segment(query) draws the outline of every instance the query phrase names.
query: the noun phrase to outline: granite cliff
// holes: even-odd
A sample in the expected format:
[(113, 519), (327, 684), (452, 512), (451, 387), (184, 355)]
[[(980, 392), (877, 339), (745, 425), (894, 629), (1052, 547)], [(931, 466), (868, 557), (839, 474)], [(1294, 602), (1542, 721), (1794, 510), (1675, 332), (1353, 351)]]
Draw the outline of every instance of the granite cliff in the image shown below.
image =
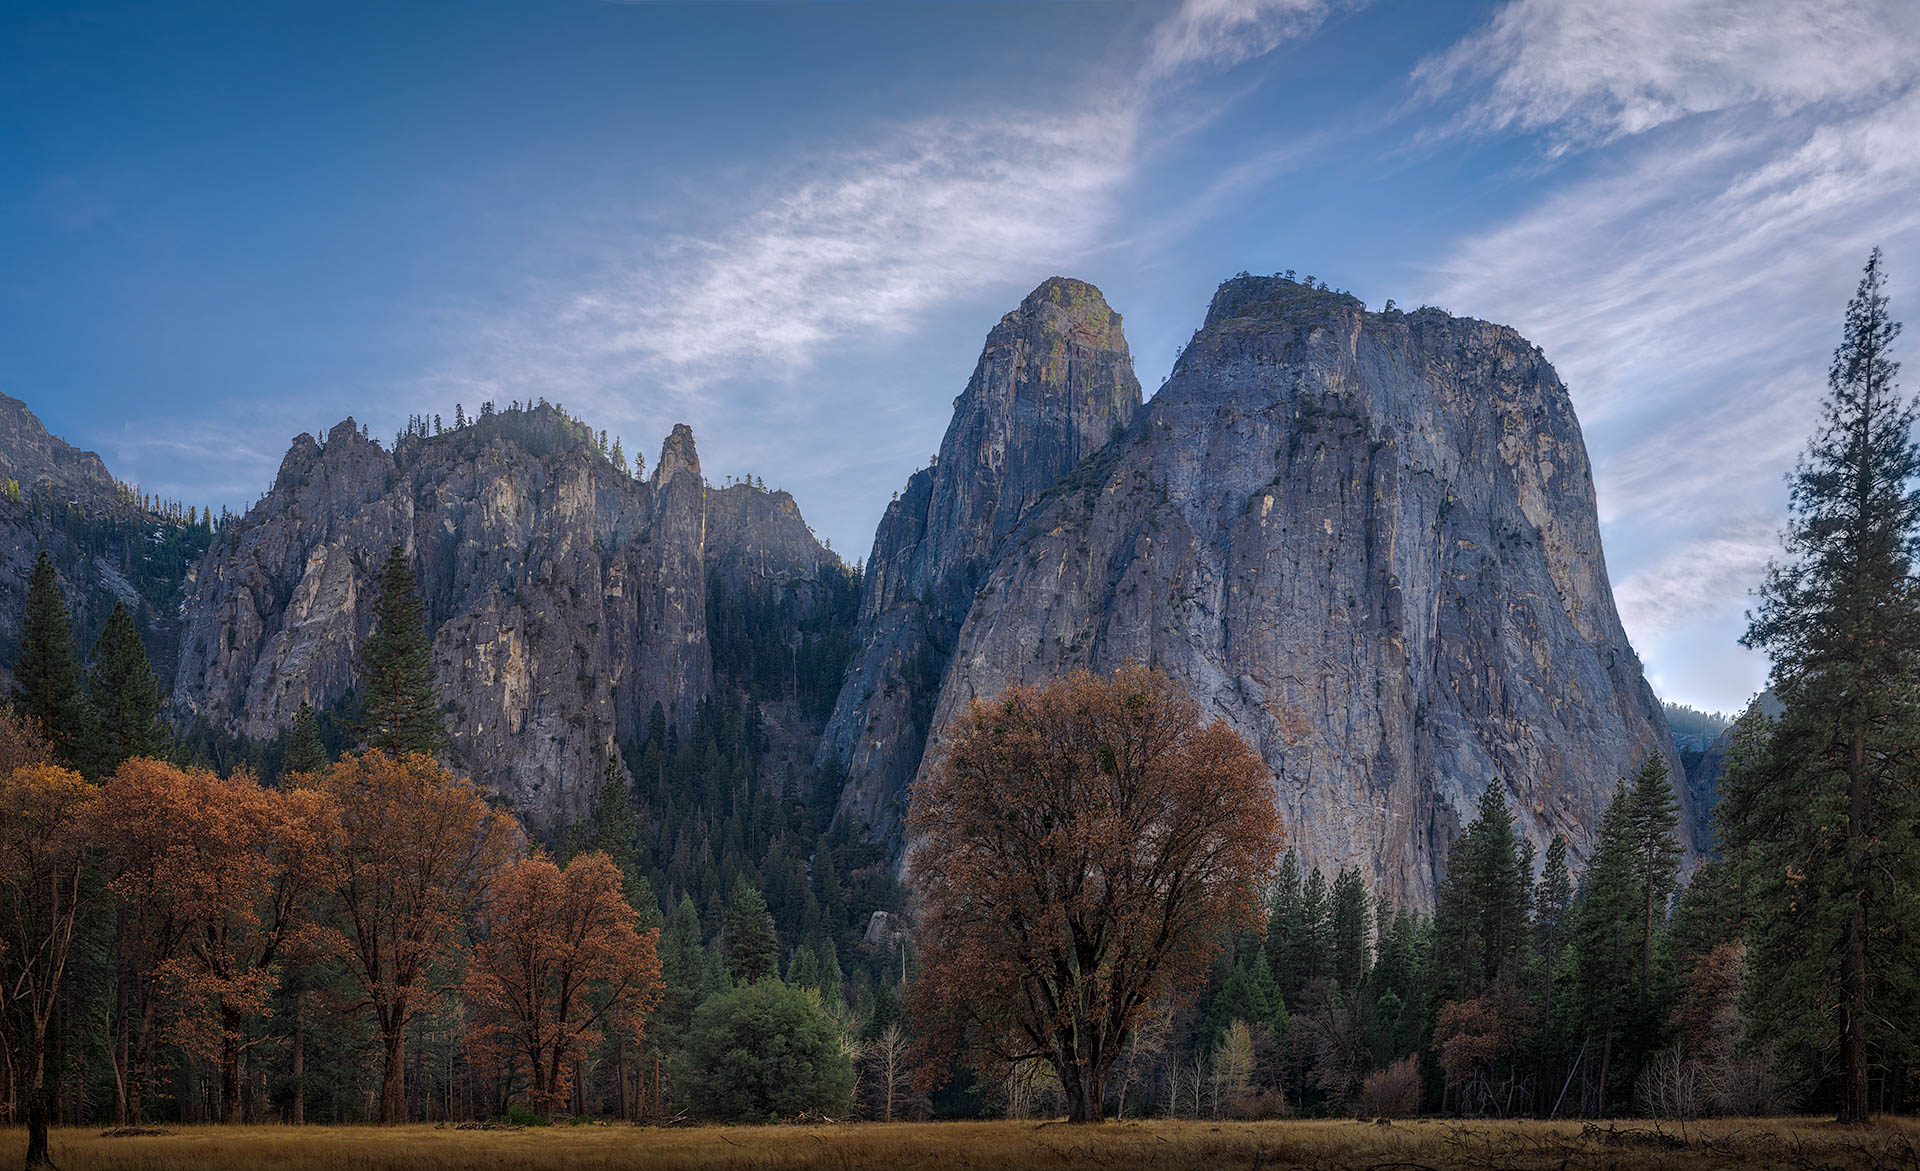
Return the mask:
[(373, 578), (387, 549), (398, 543), (411, 551), (427, 608), (453, 763), (499, 794), (541, 832), (585, 815), (611, 747), (641, 737), (654, 704), (684, 723), (713, 684), (706, 611), (708, 566), (743, 583), (810, 578), (832, 557), (815, 544), (789, 499), (710, 506), (691, 431), (679, 425), (667, 439), (650, 479), (637, 480), (612, 466), (583, 425), (545, 404), (485, 415), (441, 436), (406, 435), (392, 451), (365, 437), (349, 418), (320, 442), (305, 434), (294, 440), (272, 489), (254, 509), (222, 529), (190, 588), (187, 631), (174, 686), (177, 716), (258, 741), (280, 735), (303, 700), (325, 708), (351, 691), (356, 647), (370, 629)]
[(77, 449), (50, 433), (22, 401), (0, 393), (0, 587), (0, 690), (9, 689), (28, 579), (36, 557), (43, 549), (50, 555), (72, 615), (82, 654), (87, 654), (116, 602), (128, 606), (163, 682), (168, 677), (177, 652), (181, 624), (180, 605), (182, 584), (211, 536), (210, 525), (197, 519), (190, 525), (177, 510), (149, 507), (134, 487), (117, 482), (97, 453)]
[[(1685, 806), (1690, 848), (1703, 846), (1704, 795), (1685, 788), (1662, 711), (1621, 628), (1605, 572), (1588, 459), (1567, 392), (1539, 350), (1511, 329), (1434, 311), (1370, 313), (1354, 298), (1281, 279), (1244, 276), (1225, 282), (1167, 383), (1117, 440), (1090, 454), (995, 542), (937, 688), (926, 757), (967, 700), (1085, 666), (1105, 672), (1132, 658), (1168, 671), (1246, 737), (1271, 767), (1293, 842), (1312, 866), (1358, 865), (1374, 890), (1430, 907), (1448, 846), (1487, 784), (1507, 785), (1520, 831), (1538, 846), (1563, 831), (1582, 855), (1616, 782), (1654, 752), (1667, 757)], [(899, 766), (878, 750), (856, 755), (853, 782), (865, 808), (897, 808)], [(882, 523), (870, 572), (870, 598), (905, 526), (920, 547), (940, 540), (931, 523), (904, 516), (912, 490)], [(948, 444), (972, 428), (958, 416)]]
[(1141, 395), (1118, 315), (1091, 284), (1057, 277), (1045, 281), (992, 329), (966, 388), (954, 402), (954, 415), (933, 466), (917, 471), (883, 515), (865, 571), (853, 657), (822, 740), (820, 759), (844, 764), (851, 779), (841, 805), (885, 836), (897, 830), (905, 787), (919, 764), (928, 724), (953, 646), (984, 575), (1033, 504), (1075, 465), (1118, 435), (1139, 409)]

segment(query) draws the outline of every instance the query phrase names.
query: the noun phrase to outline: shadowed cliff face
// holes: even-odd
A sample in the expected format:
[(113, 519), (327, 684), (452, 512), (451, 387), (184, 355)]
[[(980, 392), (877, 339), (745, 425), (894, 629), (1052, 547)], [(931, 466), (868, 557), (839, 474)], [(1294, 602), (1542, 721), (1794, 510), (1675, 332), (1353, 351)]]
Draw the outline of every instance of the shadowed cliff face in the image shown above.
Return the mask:
[[(676, 426), (649, 481), (616, 472), (579, 425), (544, 407), (493, 415), (444, 436), (407, 438), (389, 453), (344, 421), (320, 444), (303, 434), (289, 451), (273, 489), (246, 517), (225, 528), (199, 569), (186, 610), (191, 618), (173, 691), (180, 716), (263, 741), (284, 731), (303, 699), (324, 707), (352, 689), (355, 649), (370, 630), (375, 577), (386, 550), (396, 542), (411, 550), (427, 607), (453, 765), (494, 789), (541, 831), (585, 814), (613, 741), (637, 739), (655, 702), (683, 722), (712, 685), (705, 610), (709, 515), (692, 433)], [(729, 573), (782, 575), (809, 572), (825, 557), (793, 509), (780, 531), (730, 534), (718, 544)], [(729, 508), (724, 516), (776, 526), (781, 517)]]
[(115, 604), (124, 604), (133, 616), (159, 677), (166, 679), (174, 663), (181, 625), (179, 610), (181, 585), (210, 536), (205, 524), (186, 525), (178, 518), (145, 510), (116, 483), (98, 454), (75, 448), (50, 433), (22, 401), (0, 393), (0, 482), (13, 482), (0, 496), (0, 679), (0, 691), (10, 690), (25, 598), (33, 564), (43, 549), (49, 554), (73, 618), (81, 654), (86, 656)]
[(841, 806), (887, 835), (897, 830), (904, 788), (919, 763), (925, 733), (954, 640), (987, 568), (1033, 503), (1073, 467), (1120, 432), (1139, 409), (1140, 393), (1118, 316), (1095, 287), (1058, 276), (1043, 283), (992, 330), (968, 386), (954, 402), (954, 415), (934, 466), (916, 473), (882, 518), (866, 568), (854, 657), (822, 742), (821, 757), (844, 763), (851, 776)]
[(1241, 277), (1224, 284), (1172, 377), (1121, 439), (1076, 469), (1004, 540), (967, 613), (932, 719), (932, 746), (969, 699), (1085, 666), (1108, 672), (1131, 657), (1168, 671), (1247, 738), (1272, 769), (1293, 843), (1312, 866), (1358, 865), (1374, 889), (1430, 908), (1445, 852), (1488, 783), (1507, 785), (1520, 831), (1540, 847), (1561, 831), (1583, 855), (1616, 782), (1654, 752), (1668, 757), (1697, 851), (1706, 815), (1700, 795), (1686, 790), (1663, 715), (1619, 624), (1602, 559), (1590, 469), (1567, 393), (1539, 351), (1510, 329), (1440, 313), (1365, 314), (1356, 300), (1274, 278)]

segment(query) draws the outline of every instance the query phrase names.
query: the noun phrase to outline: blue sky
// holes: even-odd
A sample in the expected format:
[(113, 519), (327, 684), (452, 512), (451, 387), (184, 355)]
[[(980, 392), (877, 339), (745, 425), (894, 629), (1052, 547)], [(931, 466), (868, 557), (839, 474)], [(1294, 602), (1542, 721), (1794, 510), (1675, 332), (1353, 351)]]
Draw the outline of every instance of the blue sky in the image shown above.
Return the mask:
[(408, 3), (14, 3), (0, 15), (0, 388), (26, 400), (52, 428), (152, 491), (241, 510), (269, 485), (289, 438), (352, 415), (388, 436), (411, 414), (542, 395), (611, 430), (652, 459), (672, 422), (692, 423), (709, 479), (751, 472), (792, 491), (815, 528), (849, 558), (863, 556), (886, 499), (934, 451), (986, 331), (1038, 281), (1057, 272), (1093, 280), (1124, 315), (1143, 385), (1157, 387), (1219, 280), (1239, 270), (1310, 272), (1375, 304), (1390, 298), (1514, 324), (1544, 348), (1571, 387), (1594, 461), (1609, 564), (1627, 627), (1663, 696), (1728, 709), (1759, 687), (1765, 665), (1735, 646), (1747, 593), (1776, 544), (1787, 472), (1810, 427), (1845, 300), (1871, 244), (1887, 247), (1897, 310), (1920, 319), (1920, 4), (1738, 0), (1169, 0), (1163, 3)]

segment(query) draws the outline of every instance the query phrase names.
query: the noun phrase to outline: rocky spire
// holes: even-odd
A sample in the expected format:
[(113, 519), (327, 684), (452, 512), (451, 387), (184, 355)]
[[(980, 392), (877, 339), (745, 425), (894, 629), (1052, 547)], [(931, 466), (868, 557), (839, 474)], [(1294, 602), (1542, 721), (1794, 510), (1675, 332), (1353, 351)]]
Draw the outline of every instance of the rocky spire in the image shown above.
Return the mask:
[(1024, 516), (1064, 475), (1123, 431), (1140, 407), (1141, 395), (1119, 318), (1092, 284), (1055, 276), (1042, 283), (991, 330), (972, 376), (959, 398), (934, 467), (916, 472), (881, 521), (866, 571), (857, 651), (823, 741), (822, 758), (835, 757), (851, 771), (843, 803), (884, 832), (900, 814), (896, 797), (917, 766), (926, 724), (957, 633), (987, 566)]

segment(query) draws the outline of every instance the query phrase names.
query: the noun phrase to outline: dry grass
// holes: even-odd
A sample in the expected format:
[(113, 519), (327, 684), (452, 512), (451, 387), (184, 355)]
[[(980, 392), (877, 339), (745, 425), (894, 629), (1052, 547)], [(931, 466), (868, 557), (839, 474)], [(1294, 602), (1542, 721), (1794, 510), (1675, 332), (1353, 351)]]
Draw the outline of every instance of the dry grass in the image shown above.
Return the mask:
[[(1902, 1120), (1849, 1129), (1807, 1118), (1583, 1127), (1580, 1123), (1412, 1121), (1383, 1125), (1353, 1121), (1195, 1122), (1113, 1122), (1090, 1128), (1018, 1122), (660, 1129), (608, 1125), (480, 1132), (432, 1127), (186, 1127), (164, 1136), (102, 1137), (98, 1130), (63, 1129), (54, 1134), (54, 1158), (63, 1171), (161, 1171), (213, 1169), (397, 1171), (404, 1168), (566, 1171), (597, 1169), (829, 1168), (854, 1171), (931, 1168), (1265, 1169), (1295, 1167), (1412, 1171), (1459, 1167), (1493, 1171), (1572, 1168), (1645, 1169), (1875, 1168), (1920, 1171), (1920, 1124)], [(24, 1151), (24, 1133), (17, 1128), (0, 1132), (0, 1167), (17, 1164)]]

